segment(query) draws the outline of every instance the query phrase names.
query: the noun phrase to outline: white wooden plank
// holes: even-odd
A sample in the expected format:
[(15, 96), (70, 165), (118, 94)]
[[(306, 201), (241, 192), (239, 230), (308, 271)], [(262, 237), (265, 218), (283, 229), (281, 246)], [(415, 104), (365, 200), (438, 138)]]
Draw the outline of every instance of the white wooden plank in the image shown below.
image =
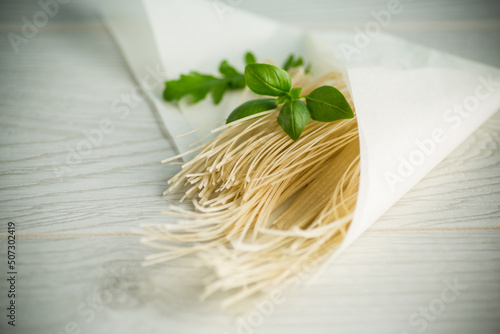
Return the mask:
[[(454, 302), (446, 304), (444, 312), (428, 325), (431, 333), (466, 332), (470, 330), (492, 333), (498, 324), (500, 257), (499, 231), (490, 232), (450, 231), (418, 232), (375, 232), (368, 231), (325, 271), (313, 285), (285, 292), (284, 303), (275, 305), (272, 315), (266, 316), (261, 326), (252, 327), (256, 333), (301, 333), (311, 331), (322, 333), (337, 331), (349, 333), (414, 331), (415, 327), (408, 323), (408, 317), (422, 307), (427, 307), (432, 300), (441, 298), (441, 292), (447, 281), (459, 280), (457, 284), (466, 286)], [(150, 251), (138, 243), (135, 237), (85, 237), (64, 239), (22, 238), (18, 241), (19, 250), (19, 303), (20, 327), (28, 332), (54, 331), (61, 330), (69, 322), (78, 323), (84, 333), (104, 333), (108, 332), (136, 333), (144, 326), (153, 333), (161, 333), (164, 327), (175, 333), (206, 333), (237, 332), (238, 324), (237, 315), (245, 319), (252, 316), (258, 318), (258, 309), (250, 308), (244, 313), (236, 314), (234, 310), (220, 311), (217, 298), (200, 304), (196, 298), (201, 291), (201, 281), (207, 273), (195, 267), (192, 259), (180, 260), (153, 267), (141, 268), (137, 263)], [(88, 309), (100, 295), (104, 301), (96, 303), (93, 317)]]
[[(166, 181), (178, 168), (158, 164), (159, 160), (175, 154), (154, 113), (145, 101), (136, 106), (125, 120), (118, 119), (111, 109), (111, 102), (135, 86), (118, 50), (102, 27), (95, 8), (87, 2), (76, 0), (67, 5), (15, 55), (5, 34), (11, 31), (21, 31), (21, 16), (31, 17), (39, 9), (37, 1), (24, 1), (0, 2), (0, 135), (0, 216), (2, 221), (14, 220), (18, 225), (19, 273), (19, 333), (60, 333), (70, 321), (80, 325), (83, 333), (237, 333), (234, 315), (237, 310), (219, 311), (217, 298), (201, 304), (197, 300), (206, 272), (196, 267), (191, 258), (149, 268), (140, 267), (141, 259), (152, 250), (140, 245), (129, 230), (140, 223), (157, 222), (167, 219), (159, 213), (168, 204), (174, 203), (174, 197), (161, 198)], [(468, 288), (434, 320), (428, 322), (427, 333), (497, 333), (500, 329), (500, 207), (500, 153), (500, 112), (491, 119), (423, 180), (341, 256), (334, 261), (312, 286), (290, 292), (260, 326), (251, 326), (252, 333), (359, 333), (372, 332), (415, 333), (418, 328), (410, 325), (408, 317), (440, 296), (446, 280), (457, 280)], [(426, 45), (498, 66), (498, 26), (499, 6), (497, 1), (440, 1), (410, 2), (386, 30)], [(258, 1), (231, 2), (234, 6), (287, 22), (307, 27), (353, 28), (371, 20), (370, 11), (384, 8), (386, 1), (329, 2), (323, 1)], [(91, 154), (65, 174), (57, 177), (54, 167), (65, 162), (68, 146), (74, 148), (85, 138), (81, 131), (95, 129), (103, 118), (114, 119), (116, 127)], [(89, 314), (78, 314), (78, 308), (117, 282), (110, 268), (120, 271), (125, 268), (131, 284), (120, 290), (87, 322)], [(13, 333), (3, 320), (0, 325), (1, 332)], [(0, 291), (6, 291), (6, 281), (1, 280)], [(0, 247), (0, 257), (5, 258), (5, 247)], [(245, 316), (257, 314), (248, 309)], [(7, 232), (2, 223), (0, 233)]]
[[(44, 33), (26, 45), (27, 49), (15, 57), (8, 57), (0, 71), (3, 78), (1, 82), (0, 123), (5, 130), (1, 134), (2, 178), (0, 182), (3, 195), (1, 199), (2, 215), (16, 221), (23, 226), (23, 232), (65, 232), (81, 229), (88, 231), (97, 228), (106, 230), (114, 225), (117, 231), (126, 231), (138, 222), (156, 222), (164, 205), (164, 199), (159, 196), (166, 186), (164, 180), (175, 171), (172, 167), (160, 165), (159, 161), (173, 154), (169, 141), (164, 134), (154, 113), (145, 101), (130, 106), (128, 116), (121, 120), (121, 114), (113, 112), (111, 101), (130, 94), (135, 85), (129, 75), (122, 59), (105, 31), (73, 33)], [(94, 144), (86, 157), (87, 146), (82, 146), (81, 163), (77, 163), (73, 150), (79, 152), (78, 147), (88, 141), (84, 132), (100, 131), (100, 122), (104, 119), (112, 120), (114, 131), (103, 135), (102, 143)]]

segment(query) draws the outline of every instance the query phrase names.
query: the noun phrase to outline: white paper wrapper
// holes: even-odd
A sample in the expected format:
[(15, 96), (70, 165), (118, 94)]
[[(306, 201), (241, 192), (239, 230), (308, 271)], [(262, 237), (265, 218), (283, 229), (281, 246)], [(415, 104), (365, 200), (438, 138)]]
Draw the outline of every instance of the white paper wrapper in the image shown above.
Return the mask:
[(291, 52), (301, 56), (313, 64), (312, 73), (325, 73), (333, 69), (341, 70), (347, 79), (356, 110), (360, 140), (361, 168), (360, 186), (355, 214), (347, 235), (340, 249), (344, 249), (466, 138), (500, 108), (500, 70), (414, 44), (383, 33), (371, 38), (367, 46), (350, 55), (346, 51), (346, 44), (356, 48), (354, 32), (307, 32), (231, 8), (216, 8), (212, 2), (145, 0), (141, 1), (110, 1), (103, 4), (103, 15), (138, 81), (154, 103), (181, 153), (189, 150), (188, 144), (196, 140), (195, 136), (174, 138), (180, 134), (224, 118), (239, 104), (239, 93), (227, 94), (220, 105), (214, 106), (209, 98), (194, 106), (181, 105), (181, 110), (162, 100), (163, 85), (152, 90), (144, 85), (144, 78), (152, 68), (163, 67), (170, 80), (192, 70), (204, 73), (215, 73), (223, 57), (240, 69), (244, 69), (243, 54), (250, 50), (260, 57), (270, 58), (281, 64)]

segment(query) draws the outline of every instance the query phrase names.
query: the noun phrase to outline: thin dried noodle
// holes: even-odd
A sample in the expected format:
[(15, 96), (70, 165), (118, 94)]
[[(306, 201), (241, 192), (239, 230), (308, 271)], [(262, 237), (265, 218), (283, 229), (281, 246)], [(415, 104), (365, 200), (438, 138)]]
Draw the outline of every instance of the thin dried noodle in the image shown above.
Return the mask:
[[(207, 281), (204, 298), (218, 291), (232, 291), (222, 306), (227, 306), (272, 287), (282, 284), (314, 259), (324, 260), (342, 241), (351, 221), (356, 202), (359, 179), (359, 144), (356, 118), (326, 123), (310, 121), (299, 140), (293, 142), (277, 124), (278, 109), (265, 112), (222, 126), (212, 131), (217, 136), (183, 155), (198, 151), (194, 158), (182, 165), (182, 170), (169, 181), (170, 186), (165, 193), (180, 187), (185, 191), (182, 199), (193, 198), (195, 212), (172, 206), (166, 213), (183, 219), (177, 223), (150, 225), (143, 226), (143, 242), (162, 251), (146, 258), (146, 264), (154, 264), (190, 254), (197, 254), (207, 266), (213, 269), (213, 274)], [(340, 73), (331, 72), (313, 81), (301, 66), (291, 71), (293, 86), (303, 87), (303, 96), (322, 85), (329, 84), (340, 90), (354, 109), (350, 94)], [(180, 158), (176, 156), (163, 162), (169, 162)]]

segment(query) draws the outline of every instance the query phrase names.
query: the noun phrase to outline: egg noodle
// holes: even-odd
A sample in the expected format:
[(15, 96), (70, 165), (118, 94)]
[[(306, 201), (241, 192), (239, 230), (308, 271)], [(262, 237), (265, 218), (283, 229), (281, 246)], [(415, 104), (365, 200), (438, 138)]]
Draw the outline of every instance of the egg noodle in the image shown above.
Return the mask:
[[(295, 275), (313, 259), (326, 260), (333, 250), (341, 244), (351, 221), (356, 202), (359, 180), (359, 148), (357, 122), (355, 118), (326, 123), (311, 120), (297, 142), (290, 139), (277, 123), (278, 108), (244, 118), (212, 130), (212, 138), (189, 152), (163, 161), (169, 162), (194, 152), (199, 152), (191, 160), (183, 164), (180, 172), (168, 181), (170, 186), (165, 193), (181, 187), (184, 194), (181, 200), (193, 197), (194, 211), (172, 206), (166, 213), (183, 219), (178, 222), (142, 226), (143, 242), (162, 251), (146, 258), (146, 264), (154, 264), (190, 254), (197, 254), (206, 266), (213, 269), (213, 275), (207, 280), (204, 298), (218, 291), (231, 291), (230, 297), (223, 302), (224, 307), (278, 285)], [(293, 86), (303, 87), (303, 96), (325, 84), (334, 86), (342, 92), (353, 109), (352, 99), (340, 72), (332, 72), (314, 80), (305, 72), (303, 66), (290, 70)], [(246, 88), (244, 98), (251, 92)]]

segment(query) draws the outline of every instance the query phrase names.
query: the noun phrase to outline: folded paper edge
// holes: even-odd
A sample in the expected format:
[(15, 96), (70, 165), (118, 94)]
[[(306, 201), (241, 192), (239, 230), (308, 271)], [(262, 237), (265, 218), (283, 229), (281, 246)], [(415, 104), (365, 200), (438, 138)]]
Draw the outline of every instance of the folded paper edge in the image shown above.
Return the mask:
[[(171, 142), (179, 155), (191, 149), (190, 144), (194, 138), (178, 137), (191, 130), (187, 122), (178, 109), (166, 104), (160, 97), (166, 80), (162, 63), (159, 59), (159, 55), (146, 11), (142, 1), (126, 0), (107, 0), (99, 3), (101, 16), (105, 26), (121, 52), (130, 71), (152, 105), (156, 114), (162, 121), (162, 125), (166, 128), (165, 135)], [(147, 78), (154, 77), (159, 86), (147, 87)], [(138, 57), (139, 52), (141, 58), (148, 58), (139, 64)], [(123, 20), (127, 24), (119, 24)], [(137, 44), (142, 44), (142, 47), (137, 47)], [(132, 27), (131, 22), (135, 23)]]

